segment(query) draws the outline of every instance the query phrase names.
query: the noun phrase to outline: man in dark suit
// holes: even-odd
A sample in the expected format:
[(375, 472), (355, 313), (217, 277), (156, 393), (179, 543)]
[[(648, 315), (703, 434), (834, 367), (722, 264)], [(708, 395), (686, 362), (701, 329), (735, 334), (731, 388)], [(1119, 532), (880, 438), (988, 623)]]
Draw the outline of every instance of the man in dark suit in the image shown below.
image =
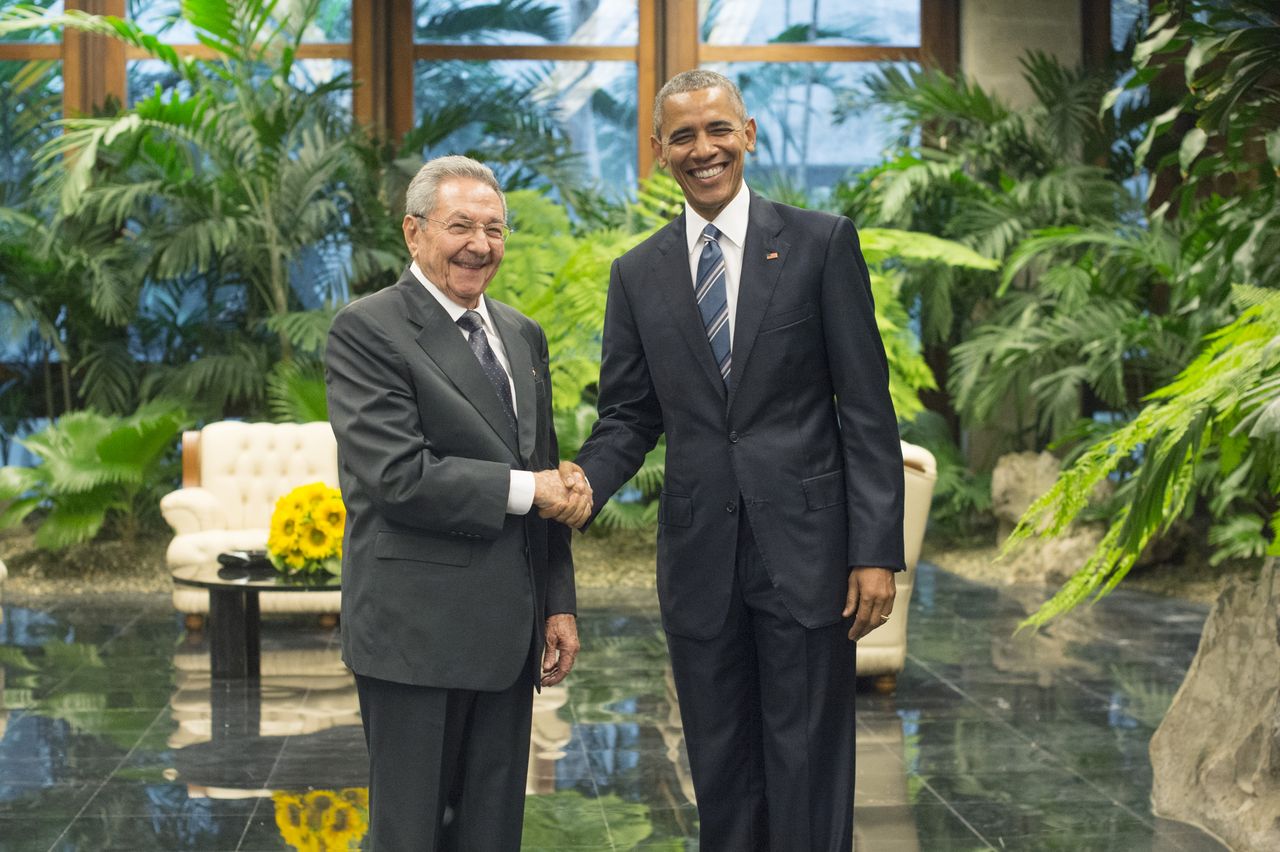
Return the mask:
[(351, 303), (336, 316), (329, 336), (326, 358), (329, 412), (338, 444), (342, 493), (349, 513), (343, 550), (342, 657), (355, 673), (370, 762), (370, 840), (377, 850), (519, 850), (534, 687), (559, 683), (572, 667), (578, 647), (569, 527), (542, 517), (553, 514), (579, 525), (590, 510), (589, 494), (580, 487), (571, 496), (558, 473), (546, 339), (537, 323), (483, 294), (502, 260), (507, 230), (505, 200), (491, 169), (465, 157), (443, 157), (425, 164), (408, 187), (403, 230), (413, 262), (396, 285)]
[(855, 641), (891, 617), (895, 571), (903, 569), (903, 468), (883, 349), (876, 326), (868, 276), (852, 224), (844, 218), (769, 202), (747, 189), (742, 178), (745, 155), (754, 149), (756, 130), (735, 84), (717, 73), (693, 70), (673, 77), (657, 96), (654, 113), (653, 153), (684, 189), (685, 213), (613, 264), (607, 302), (599, 393), (599, 419), (577, 459), (594, 490), (596, 508), (632, 476), (662, 433), (667, 437), (666, 476), (659, 507), (658, 590), (698, 802), (702, 849), (713, 852), (852, 849)]

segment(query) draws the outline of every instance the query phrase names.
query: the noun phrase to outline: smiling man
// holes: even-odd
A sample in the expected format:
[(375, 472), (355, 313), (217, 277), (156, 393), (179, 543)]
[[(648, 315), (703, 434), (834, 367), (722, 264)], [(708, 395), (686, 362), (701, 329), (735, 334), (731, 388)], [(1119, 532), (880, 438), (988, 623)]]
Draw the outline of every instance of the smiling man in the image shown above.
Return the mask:
[(329, 412), (339, 450), (341, 490), (348, 510), (343, 559), (342, 653), (355, 675), (370, 761), (370, 846), (385, 852), (450, 849), (516, 852), (520, 846), (534, 688), (563, 681), (578, 651), (569, 528), (547, 516), (580, 525), (590, 509), (589, 493), (579, 482), (572, 493), (562, 484), (552, 414), (547, 341), (536, 322), (483, 294), (502, 261), (508, 230), (504, 197), (490, 168), (465, 157), (444, 157), (426, 163), (408, 186), (402, 228), (412, 262), (396, 285), (348, 304), (335, 318), (325, 351)]
[(659, 512), (658, 591), (693, 776), (704, 852), (851, 850), (852, 846), (855, 641), (892, 617), (895, 571), (903, 569), (903, 469), (883, 347), (877, 330), (867, 272), (852, 224), (844, 218), (773, 203), (748, 190), (743, 180), (745, 158), (755, 147), (757, 129), (736, 86), (720, 74), (699, 70), (678, 74), (659, 91), (654, 108), (653, 151), (684, 191), (685, 213), (613, 264), (604, 325), (598, 421), (578, 457), (600, 505), (632, 476), (662, 433), (667, 436), (666, 471)]

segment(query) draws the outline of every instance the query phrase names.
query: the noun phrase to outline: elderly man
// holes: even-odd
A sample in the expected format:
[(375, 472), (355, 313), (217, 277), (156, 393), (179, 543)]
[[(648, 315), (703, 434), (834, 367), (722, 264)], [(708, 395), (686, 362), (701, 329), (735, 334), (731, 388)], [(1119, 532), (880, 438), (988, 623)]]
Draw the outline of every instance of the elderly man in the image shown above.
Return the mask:
[(491, 169), (473, 160), (452, 155), (425, 163), (407, 188), (403, 232), (412, 262), (395, 285), (351, 303), (335, 317), (326, 354), (329, 411), (338, 444), (342, 493), (347, 507), (342, 604), (342, 657), (355, 673), (370, 762), (370, 838), (377, 850), (519, 850), (534, 688), (563, 681), (578, 650), (569, 527), (546, 516), (579, 525), (590, 510), (589, 493), (580, 483), (572, 494), (563, 485), (553, 427), (547, 341), (537, 323), (483, 294), (503, 259), (507, 228), (504, 196)]
[(613, 263), (604, 324), (598, 422), (578, 457), (600, 504), (631, 477), (662, 433), (667, 437), (666, 473), (659, 511), (658, 589), (697, 797), (703, 852), (851, 850), (852, 844), (855, 646), (853, 642), (891, 617), (895, 571), (903, 569), (903, 474), (896, 422), (888, 391), (886, 360), (875, 322), (868, 276), (852, 224), (844, 218), (769, 202), (743, 184), (744, 157), (756, 147), (756, 127), (735, 84), (721, 75), (700, 70), (677, 74), (656, 96), (652, 148), (684, 191), (685, 213)]

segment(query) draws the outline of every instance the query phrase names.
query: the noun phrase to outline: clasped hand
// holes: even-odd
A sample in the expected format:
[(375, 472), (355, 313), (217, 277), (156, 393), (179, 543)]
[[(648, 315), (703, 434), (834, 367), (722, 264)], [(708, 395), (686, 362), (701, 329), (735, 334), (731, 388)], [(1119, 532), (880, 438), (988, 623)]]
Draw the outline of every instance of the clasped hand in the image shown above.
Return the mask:
[(557, 521), (575, 528), (581, 528), (590, 516), (593, 504), (591, 488), (581, 468), (573, 462), (562, 461), (558, 470), (539, 471), (534, 474), (535, 482), (534, 506), (538, 508), (540, 517)]

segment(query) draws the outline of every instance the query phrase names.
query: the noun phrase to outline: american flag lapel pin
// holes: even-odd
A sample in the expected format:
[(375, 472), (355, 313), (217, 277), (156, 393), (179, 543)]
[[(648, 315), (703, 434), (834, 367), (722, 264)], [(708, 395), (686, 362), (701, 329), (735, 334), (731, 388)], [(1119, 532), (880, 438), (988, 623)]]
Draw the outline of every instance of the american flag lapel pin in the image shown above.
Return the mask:
[(773, 260), (778, 258), (778, 252), (774, 251), (770, 251), (766, 256), (766, 260)]

